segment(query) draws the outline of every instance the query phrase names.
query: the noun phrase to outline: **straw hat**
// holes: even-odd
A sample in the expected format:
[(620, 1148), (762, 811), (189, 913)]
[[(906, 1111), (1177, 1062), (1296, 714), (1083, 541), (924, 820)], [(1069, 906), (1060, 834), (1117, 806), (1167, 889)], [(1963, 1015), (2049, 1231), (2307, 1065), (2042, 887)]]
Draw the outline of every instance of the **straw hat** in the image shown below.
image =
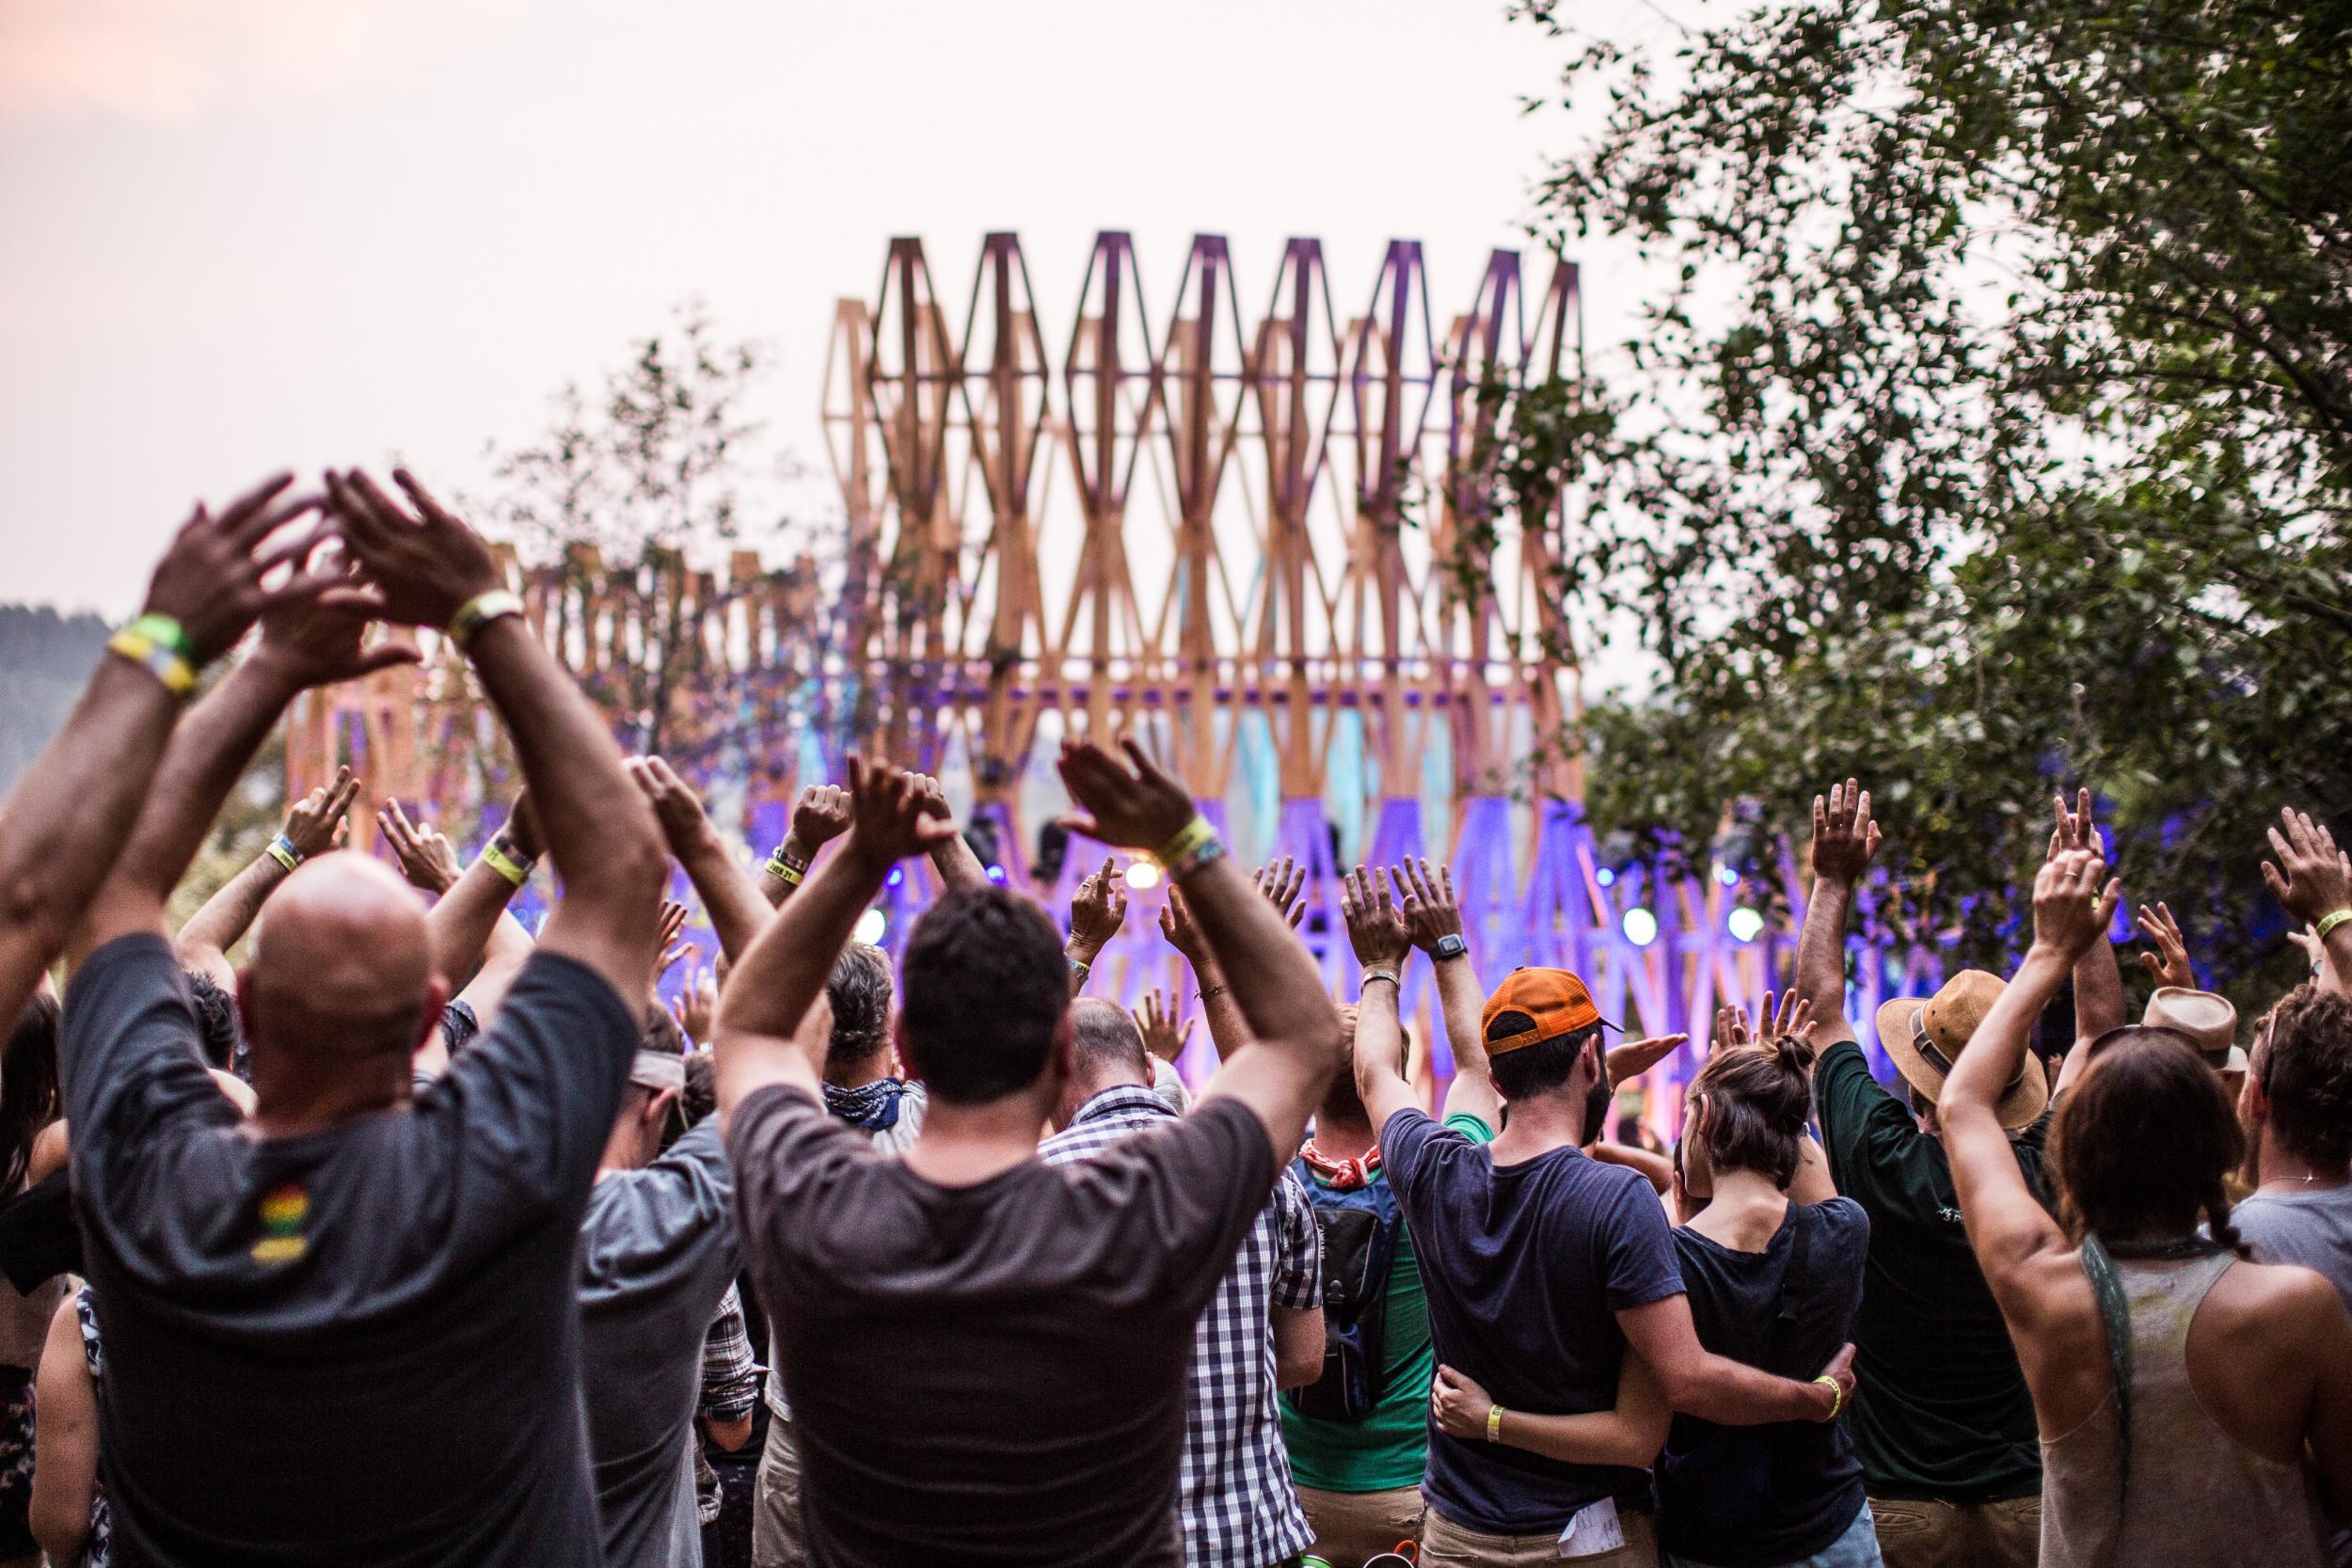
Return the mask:
[[(1984, 971), (1965, 970), (1954, 975), (1930, 999), (1899, 998), (1883, 1004), (1876, 1016), (1878, 1038), (1898, 1070), (1922, 1101), (1937, 1104), (1948, 1070), (2006, 986), (2000, 978)], [(2003, 1128), (2015, 1131), (2031, 1123), (2048, 1104), (2046, 1071), (2035, 1051), (2025, 1051), (2020, 1070), (2004, 1091), (1994, 1110)]]
[(2161, 987), (2152, 994), (2143, 1018), (2143, 1026), (2169, 1028), (2186, 1037), (2217, 1073), (2243, 1073), (2249, 1065), (2246, 1052), (2235, 1043), (2237, 1015), (2233, 1005), (2225, 998), (2211, 992), (2177, 987)]

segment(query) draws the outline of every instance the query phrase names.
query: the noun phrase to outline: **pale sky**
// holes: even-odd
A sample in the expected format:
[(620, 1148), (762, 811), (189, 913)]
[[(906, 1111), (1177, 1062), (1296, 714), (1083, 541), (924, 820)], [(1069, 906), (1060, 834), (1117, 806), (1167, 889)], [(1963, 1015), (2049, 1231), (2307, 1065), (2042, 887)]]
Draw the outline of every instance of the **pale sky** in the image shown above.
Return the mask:
[[(0, 598), (127, 611), (164, 537), (196, 495), (225, 496), (268, 469), (402, 458), (451, 491), (482, 483), (484, 443), (529, 441), (564, 380), (595, 381), (690, 293), (703, 297), (723, 334), (768, 339), (782, 354), (760, 410), (810, 463), (820, 461), (819, 375), (834, 298), (873, 293), (890, 235), (924, 235), (941, 290), (960, 312), (980, 235), (1006, 227), (1022, 233), (1049, 341), (1060, 349), (1091, 235), (1109, 227), (1135, 232), (1151, 310), (1163, 317), (1193, 232), (1229, 235), (1250, 311), (1262, 305), (1285, 235), (1322, 237), (1340, 310), (1360, 310), (1387, 238), (1427, 244), (1438, 326), (1465, 306), (1490, 246), (1523, 243), (1533, 183), (1581, 122), (1519, 105), (1554, 87), (1564, 49), (1491, 0), (899, 0), (894, 4), (436, 0), (0, 0), (0, 462), (9, 551)], [(1623, 246), (1584, 250), (1587, 334), (1597, 346), (1624, 336), (1639, 296), (1660, 287)], [(1588, 0), (1580, 19), (1618, 38), (1658, 37), (1670, 26), (1645, 0)]]

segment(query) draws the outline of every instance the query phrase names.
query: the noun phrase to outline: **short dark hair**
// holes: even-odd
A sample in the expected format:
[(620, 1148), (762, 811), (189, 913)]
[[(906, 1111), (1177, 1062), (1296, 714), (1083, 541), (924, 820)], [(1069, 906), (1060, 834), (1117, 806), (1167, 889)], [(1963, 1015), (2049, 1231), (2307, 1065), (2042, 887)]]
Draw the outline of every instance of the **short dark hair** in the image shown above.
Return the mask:
[(2088, 1232), (2112, 1237), (2186, 1232), (2201, 1216), (2215, 1240), (2237, 1247), (2224, 1180), (2244, 1162), (2245, 1137), (2219, 1075), (2209, 1067), (2187, 1037), (2170, 1028), (2130, 1026), (2109, 1031), (2096, 1041), (2097, 1055), (2059, 1104), (2046, 1159), (2058, 1177), (2061, 1220), (2077, 1240)]
[(1081, 998), (1071, 1004), (1073, 1069), (1091, 1077), (1099, 1068), (1140, 1074), (1147, 1082), (1152, 1079), (1151, 1057), (1134, 1018), (1116, 1004), (1100, 998)]
[(1597, 1023), (1582, 1030), (1495, 1055), (1490, 1058), (1490, 1075), (1497, 1093), (1506, 1101), (1522, 1101), (1561, 1089), (1568, 1083), (1586, 1044), (1598, 1039), (1602, 1029)]
[(827, 980), (827, 996), (833, 1010), (833, 1023), (827, 1050), (827, 1070), (848, 1069), (869, 1060), (885, 1043), (894, 990), (890, 958), (880, 947), (852, 942), (836, 959)]
[(2332, 1167), (2352, 1161), (2352, 999), (2306, 985), (2298, 987), (2273, 1008), (2250, 1066), (2268, 1101), (2270, 1123), (2284, 1148), (2317, 1165)]
[(12, 1194), (27, 1174), (35, 1140), (59, 1111), (57, 1040), (61, 1017), (59, 1001), (44, 988), (27, 999), (13, 1024), (4, 1053), (0, 1053), (0, 1190)]
[(711, 1048), (704, 1047), (685, 1054), (685, 1084), (679, 1101), (688, 1125), (698, 1123), (716, 1110), (715, 1060)]
[(1768, 1042), (1722, 1050), (1710, 1057), (1691, 1085), (1692, 1096), (1707, 1095), (1707, 1122), (1703, 1140), (1710, 1166), (1716, 1171), (1747, 1170), (1770, 1176), (1784, 1192), (1794, 1179), (1811, 1105), (1810, 1069), (1815, 1052), (1801, 1037), (1786, 1036)]
[(673, 1015), (657, 1001), (647, 1004), (641, 1028), (640, 1049), (671, 1056), (682, 1055), (686, 1050), (686, 1041), (681, 1028)]
[(903, 959), (903, 1004), (899, 1022), (911, 1057), (931, 1095), (953, 1103), (984, 1103), (1029, 1087), (1046, 1071), (1056, 1034), (1070, 1009), (1070, 973), (1057, 927), (1036, 905), (1003, 888), (993, 886), (949, 893), (927, 909), (909, 935)]
[(230, 1069), (236, 1061), (242, 1030), (235, 997), (200, 971), (184, 971), (199, 1035), (199, 1044), (205, 1060), (214, 1069)]

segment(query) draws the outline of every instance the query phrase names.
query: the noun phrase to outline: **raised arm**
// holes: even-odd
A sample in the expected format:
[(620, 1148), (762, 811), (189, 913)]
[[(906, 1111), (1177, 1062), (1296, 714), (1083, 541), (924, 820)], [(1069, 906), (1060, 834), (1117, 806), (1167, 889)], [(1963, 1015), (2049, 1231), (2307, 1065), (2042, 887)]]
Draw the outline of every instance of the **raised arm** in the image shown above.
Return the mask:
[(771, 907), (780, 907), (803, 882), (821, 846), (848, 830), (850, 819), (850, 793), (839, 785), (813, 784), (803, 789), (793, 810), (787, 836), (764, 863), (759, 882), (760, 894)]
[(257, 648), (196, 705), (175, 734), (157, 776), (155, 790), (71, 944), (74, 963), (119, 936), (163, 929), (164, 905), (196, 854), (227, 796), (294, 697), (307, 688), (327, 685), (418, 657), (414, 649), (393, 644), (367, 646), (367, 611), (316, 596), (289, 601), (265, 614)]
[(1447, 865), (1432, 868), (1425, 859), (1415, 859), (1392, 870), (1393, 884), (1403, 892), (1402, 910), (1415, 945), (1430, 956), (1454, 1073), (1443, 1104), (1443, 1116), (1461, 1114), (1477, 1117), (1492, 1128), (1500, 1123), (1501, 1101), (1493, 1087), (1481, 1023), (1486, 998), (1464, 942), (1460, 910)]
[(1193, 918), (1180, 888), (1169, 887), (1158, 921), (1163, 937), (1180, 953), (1192, 972), (1202, 1015), (1220, 1061), (1228, 1059), (1248, 1040), (1248, 1026), (1233, 1001), (1232, 993), (1200, 927)]
[[(927, 853), (944, 888), (950, 893), (992, 885), (985, 867), (960, 832), (931, 843)], [(914, 774), (927, 812), (935, 818), (952, 823), (953, 819), (942, 786), (936, 778), (928, 774)]]
[(2322, 952), (2319, 987), (2342, 991), (2352, 974), (2352, 864), (2338, 848), (2329, 831), (2297, 810), (2282, 809), (2280, 827), (2269, 829), (2268, 837), (2279, 862), (2262, 863), (2265, 882), (2295, 922), (2313, 927)]
[(826, 1035), (803, 1023), (823, 992), (833, 966), (896, 862), (929, 849), (941, 834), (953, 834), (954, 826), (926, 813), (914, 777), (878, 765), (867, 768), (854, 754), (849, 760), (849, 816), (852, 825), (839, 850), (813, 873), (734, 966), (721, 997), (716, 1022), (713, 1064), (720, 1116), (727, 1118), (746, 1097), (768, 1085), (787, 1084), (818, 1095)]
[(773, 915), (756, 882), (737, 861), (706, 813), (698, 797), (660, 756), (628, 759), (630, 776), (652, 806), (670, 848), (697, 892), (723, 954), (731, 963), (739, 960)]
[(1814, 801), (1811, 855), (1814, 878), (1795, 959), (1794, 990), (1810, 1004), (1821, 1045), (1855, 1038), (1846, 1009), (1845, 943), (1854, 887), (1865, 875), (1883, 837), (1870, 816), (1870, 795), (1851, 778)]
[(1406, 1077), (1405, 1044), (1399, 1013), (1402, 968), (1411, 953), (1411, 932), (1405, 914), (1394, 906), (1387, 875), (1359, 866), (1342, 879), (1341, 905), (1351, 946), (1363, 973), (1352, 1063), (1359, 1093), (1376, 1134), (1398, 1111), (1420, 1108), (1419, 1096)]
[(1064, 951), (1070, 964), (1073, 994), (1083, 989), (1103, 948), (1112, 940), (1122, 926), (1127, 911), (1126, 887), (1107, 855), (1100, 871), (1084, 877), (1073, 895), (1069, 933)]
[(667, 876), (667, 857), (650, 809), (628, 781), (619, 750), (604, 720), (533, 633), (482, 541), (403, 470), (394, 476), (417, 510), (413, 515), (393, 502), (363, 473), (330, 477), (330, 493), (348, 537), (368, 569), (381, 613), (405, 624), (450, 626), (512, 738), (539, 827), (561, 879), (562, 895), (540, 937), (541, 947), (568, 957), (600, 974), (631, 1007), (644, 993), (654, 959), (656, 933), (644, 917)]
[(184, 696), (194, 689), (197, 670), (231, 646), (267, 605), (321, 592), (324, 580), (299, 576), (275, 593), (262, 587), (263, 577), (279, 565), (307, 559), (317, 541), (314, 532), (276, 550), (265, 543), (281, 526), (311, 509), (311, 501), (280, 502), (290, 476), (278, 476), (231, 503), (215, 518), (201, 504), (180, 531), (152, 576), (142, 616), (113, 640), (72, 715), (8, 797), (0, 815), (0, 1015), (14, 1018), (79, 926), (142, 813)]
[(332, 784), (316, 786), (291, 808), (280, 834), (246, 867), (229, 880), (183, 926), (176, 945), (183, 968), (203, 972), (225, 989), (233, 990), (236, 981), (225, 954), (248, 929), (271, 892), (305, 859), (341, 847), (348, 824), (347, 812), (359, 786), (348, 767), (342, 767)]
[(1637, 1354), (1623, 1355), (1616, 1402), (1613, 1409), (1579, 1415), (1542, 1415), (1499, 1408), (1482, 1386), (1450, 1367), (1440, 1366), (1432, 1386), (1431, 1416), (1441, 1430), (1463, 1441), (1491, 1441), (1570, 1464), (1647, 1469), (1654, 1464), (1664, 1443), (1672, 1413), (1655, 1376)]
[(1265, 898), (1252, 889), (1178, 781), (1158, 769), (1133, 741), (1125, 741), (1127, 765), (1090, 742), (1065, 743), (1059, 768), (1075, 802), (1090, 815), (1067, 825), (1101, 842), (1158, 854), (1184, 893), (1188, 908), (1226, 979), (1251, 1037), (1211, 1078), (1200, 1100), (1238, 1099), (1258, 1116), (1279, 1164), (1290, 1159), (1303, 1138), (1308, 1117), (1341, 1060), (1339, 1018), (1322, 990), (1313, 959)]
[(2033, 899), (2034, 939), (2020, 967), (1960, 1053), (1936, 1104), (1969, 1244), (2014, 1335), (2024, 1341), (2040, 1316), (2042, 1285), (2055, 1269), (2079, 1282), (2065, 1234), (2027, 1186), (1994, 1108), (2021, 1067), (2036, 1021), (2088, 945), (2102, 941), (2119, 896), (2119, 884), (2106, 879), (2104, 860), (2090, 849), (2067, 849), (2045, 863), (2037, 876)]
[[(2110, 942), (2105, 940), (2092, 942), (2077, 958), (2073, 971), (2077, 1046), (2126, 1022), (2126, 1005), (2120, 967)], [(2088, 851), (2105, 860), (2104, 847), (2092, 816), (2090, 790), (2083, 787), (2071, 813), (2062, 795), (2054, 799), (2057, 821), (2048, 858), (2068, 851)]]

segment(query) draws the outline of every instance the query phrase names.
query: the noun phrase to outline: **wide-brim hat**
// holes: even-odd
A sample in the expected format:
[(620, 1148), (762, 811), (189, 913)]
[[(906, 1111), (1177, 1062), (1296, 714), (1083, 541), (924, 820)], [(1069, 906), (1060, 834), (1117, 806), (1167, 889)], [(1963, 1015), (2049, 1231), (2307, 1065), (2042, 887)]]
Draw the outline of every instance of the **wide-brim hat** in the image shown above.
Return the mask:
[[(1880, 1043), (1901, 1076), (1923, 1101), (1937, 1104), (1949, 1069), (2006, 987), (1999, 977), (1983, 971), (1964, 970), (1954, 975), (1931, 998), (1898, 998), (1883, 1004), (1875, 1016)], [(1995, 1105), (1996, 1117), (2003, 1128), (2013, 1131), (2032, 1123), (2047, 1106), (2049, 1096), (2046, 1071), (2036, 1051), (2025, 1051), (2021, 1068)]]
[(2244, 1072), (2249, 1062), (2245, 1051), (2235, 1043), (2238, 1018), (2233, 1005), (2221, 995), (2198, 990), (2169, 986), (2158, 988), (2152, 995), (2142, 1019), (2142, 1026), (2168, 1028), (2185, 1036), (2217, 1073)]

